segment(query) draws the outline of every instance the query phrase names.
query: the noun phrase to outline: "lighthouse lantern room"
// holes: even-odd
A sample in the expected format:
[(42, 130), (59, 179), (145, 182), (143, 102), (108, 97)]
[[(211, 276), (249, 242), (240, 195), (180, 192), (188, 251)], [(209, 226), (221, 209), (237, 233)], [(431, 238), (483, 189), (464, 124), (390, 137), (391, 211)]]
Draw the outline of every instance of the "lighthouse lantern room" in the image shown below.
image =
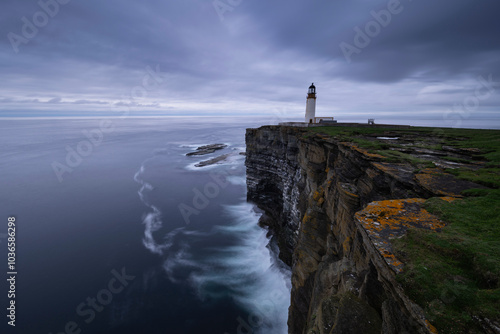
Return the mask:
[(316, 97), (316, 88), (313, 83), (312, 83), (308, 90), (306, 105), (305, 122), (308, 123), (315, 123), (315, 117)]

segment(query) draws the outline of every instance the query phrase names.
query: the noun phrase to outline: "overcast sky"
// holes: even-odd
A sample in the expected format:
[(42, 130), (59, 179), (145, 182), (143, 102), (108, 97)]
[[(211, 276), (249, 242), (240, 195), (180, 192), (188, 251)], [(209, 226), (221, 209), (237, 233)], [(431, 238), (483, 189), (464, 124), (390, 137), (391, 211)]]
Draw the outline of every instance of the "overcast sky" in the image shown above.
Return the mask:
[(338, 120), (390, 119), (436, 121), (441, 125), (462, 126), (480, 123), (486, 128), (500, 122), (500, 0), (319, 0), (297, 1), (221, 0), (145, 1), (117, 0), (96, 1), (92, 0), (2, 0), (0, 7), (0, 76), (0, 116), (103, 115), (129, 111), (134, 115), (266, 115), (286, 118), (304, 116), (307, 87), (314, 81), (318, 91), (317, 116), (335, 116)]

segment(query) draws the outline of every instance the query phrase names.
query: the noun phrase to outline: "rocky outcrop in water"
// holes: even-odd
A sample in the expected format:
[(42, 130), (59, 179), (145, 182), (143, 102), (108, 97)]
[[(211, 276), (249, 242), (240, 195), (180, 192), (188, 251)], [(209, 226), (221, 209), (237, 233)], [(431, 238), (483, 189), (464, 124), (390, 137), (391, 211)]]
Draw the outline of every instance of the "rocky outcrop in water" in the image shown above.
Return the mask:
[[(379, 333), (390, 334), (413, 333), (431, 333), (436, 331), (425, 318), (422, 309), (410, 300), (395, 279), (400, 264), (390, 250), (391, 230), (398, 230), (402, 235), (407, 228), (438, 229), (441, 224), (420, 207), (423, 199), (435, 196), (457, 196), (460, 191), (477, 185), (458, 180), (448, 174), (430, 169), (418, 170), (409, 163), (386, 163), (380, 155), (367, 152), (351, 143), (338, 141), (327, 136), (312, 134), (304, 137), (304, 129), (282, 126), (265, 126), (258, 129), (247, 129), (246, 138), (247, 147), (246, 154), (248, 200), (257, 204), (265, 213), (260, 222), (270, 227), (279, 246), (281, 259), (292, 267), (292, 292), (289, 313), (289, 333), (296, 334)], [(410, 217), (412, 221), (422, 219), (422, 223), (403, 225)], [(386, 219), (378, 219), (386, 214)]]
[(185, 155), (188, 156), (196, 156), (210, 154), (215, 152), (215, 151), (223, 149), (227, 147), (227, 145), (223, 144), (209, 144), (211, 145), (206, 145), (198, 147), (194, 152), (190, 152)]
[(224, 154), (208, 160), (202, 161), (196, 164), (195, 163), (195, 167), (203, 167), (208, 166), (222, 162), (226, 160), (230, 155), (231, 154)]

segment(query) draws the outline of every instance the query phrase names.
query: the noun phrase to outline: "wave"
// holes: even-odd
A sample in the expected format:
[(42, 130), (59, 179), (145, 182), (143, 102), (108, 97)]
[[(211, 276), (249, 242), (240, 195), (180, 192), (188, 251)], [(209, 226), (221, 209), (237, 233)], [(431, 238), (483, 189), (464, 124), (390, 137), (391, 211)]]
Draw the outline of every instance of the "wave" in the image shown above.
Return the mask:
[(247, 310), (248, 316), (242, 316), (238, 321), (241, 326), (249, 328), (255, 333), (268, 334), (287, 333), (288, 308), (290, 303), (290, 288), (291, 273), (288, 267), (277, 258), (268, 247), (270, 240), (267, 236), (267, 231), (258, 225), (259, 214), (254, 211), (254, 206), (246, 202), (241, 204), (224, 207), (231, 222), (227, 225), (214, 226), (213, 234), (225, 235), (234, 239), (238, 242), (233, 246), (214, 249), (211, 257), (206, 261), (205, 266), (211, 270), (202, 270), (192, 273), (190, 280), (202, 300), (208, 297), (217, 298), (225, 296), (229, 294), (239, 306)]
[(228, 182), (233, 185), (240, 186), (245, 186), (246, 188), (246, 177), (244, 176), (228, 176), (227, 179)]
[[(143, 245), (146, 249), (162, 258), (162, 268), (171, 282), (180, 284), (189, 283), (201, 301), (230, 297), (244, 312), (235, 320), (241, 328), (234, 328), (233, 332), (243, 331), (261, 334), (287, 334), (288, 307), (290, 303), (290, 286), (291, 276), (290, 269), (277, 257), (278, 247), (273, 246), (266, 230), (257, 225), (261, 214), (256, 213), (253, 205), (245, 202), (235, 205), (223, 205), (223, 217), (219, 217), (221, 222), (207, 231), (192, 230), (193, 226), (182, 226), (169, 231), (168, 215), (163, 215), (159, 208), (148, 201), (148, 193), (155, 189), (155, 185), (143, 180), (148, 177), (146, 165), (155, 156), (144, 161), (134, 178), (141, 186), (138, 192), (140, 199), (151, 211), (144, 215), (142, 221), (144, 225)], [(234, 186), (242, 186), (246, 184), (245, 175), (232, 175), (227, 177), (227, 181)], [(228, 164), (225, 168), (240, 168), (244, 157), (237, 155)]]

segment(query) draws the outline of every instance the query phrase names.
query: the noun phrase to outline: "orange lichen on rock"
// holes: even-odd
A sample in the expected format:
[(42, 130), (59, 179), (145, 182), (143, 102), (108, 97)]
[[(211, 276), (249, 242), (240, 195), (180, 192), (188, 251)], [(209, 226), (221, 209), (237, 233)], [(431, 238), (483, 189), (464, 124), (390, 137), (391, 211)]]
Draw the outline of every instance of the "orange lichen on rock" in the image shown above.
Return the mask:
[(369, 152), (365, 149), (360, 148), (358, 145), (351, 142), (343, 142), (340, 144), (342, 144), (349, 147), (354, 150), (362, 154), (366, 157), (368, 158), (380, 160), (378, 159), (384, 159), (385, 157), (379, 154), (371, 153)]
[(403, 266), (403, 263), (397, 259), (395, 255), (386, 250), (383, 250), (381, 253), (385, 260), (392, 268), (396, 268), (398, 271), (402, 270)]
[(451, 202), (458, 199), (456, 197), (452, 197), (446, 196), (448, 197), (440, 197), (441, 200), (444, 200), (448, 202)]
[(392, 168), (387, 164), (380, 163), (376, 162), (373, 162), (372, 165), (381, 171), (391, 174), (394, 170), (394, 168)]
[(438, 332), (436, 328), (427, 320), (425, 320), (427, 327), (431, 333), (435, 333), (437, 334)]
[(315, 137), (318, 137), (324, 140), (330, 140), (331, 138), (330, 136), (319, 133), (315, 135), (317, 136)]
[(350, 247), (350, 243), (351, 241), (350, 237), (347, 237), (344, 241), (342, 245), (343, 245), (343, 249), (345, 253), (346, 252), (348, 251)]
[(397, 177), (401, 172), (402, 166), (404, 166), (404, 164), (393, 164), (377, 162), (372, 162), (372, 165), (380, 171), (387, 174), (391, 175), (397, 178)]
[[(402, 271), (403, 264), (398, 260), (394, 254), (390, 240), (404, 236), (409, 228), (419, 228), (436, 231), (439, 231), (446, 225), (435, 216), (431, 214), (426, 210), (422, 208), (422, 204), (427, 200), (420, 198), (412, 198), (410, 199), (386, 200), (371, 203), (363, 210), (356, 213), (355, 218), (367, 232), (373, 243), (385, 260), (396, 273)], [(453, 198), (444, 198), (449, 202)]]
[(360, 197), (356, 194), (357, 190), (356, 187), (351, 184), (347, 183), (339, 183), (339, 190), (341, 189), (346, 195), (357, 198)]
[(316, 202), (317, 201), (322, 197), (323, 197), (324, 192), (322, 188), (320, 186), (320, 189), (314, 192), (313, 194), (313, 198)]

